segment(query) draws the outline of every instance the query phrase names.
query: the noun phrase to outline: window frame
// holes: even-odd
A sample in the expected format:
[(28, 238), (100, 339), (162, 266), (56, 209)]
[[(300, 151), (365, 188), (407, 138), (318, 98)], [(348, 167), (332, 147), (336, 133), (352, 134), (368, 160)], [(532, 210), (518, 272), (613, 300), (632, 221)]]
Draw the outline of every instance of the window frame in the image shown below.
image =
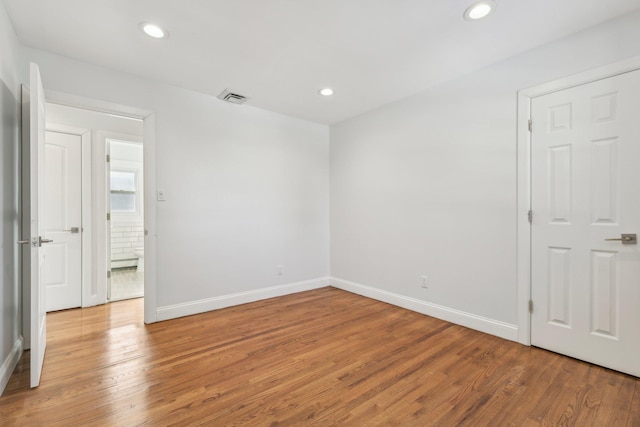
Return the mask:
[[(141, 211), (140, 210), (139, 184), (138, 175), (138, 170), (133, 168), (119, 167), (115, 168), (111, 167), (109, 171), (109, 188), (110, 206), (110, 211), (119, 215), (139, 215)], [(111, 176), (112, 172), (129, 173), (133, 175), (134, 190), (127, 190), (113, 189), (111, 186)], [(112, 201), (112, 194), (132, 194), (134, 197), (134, 210), (130, 211), (124, 210), (118, 210), (114, 208)]]

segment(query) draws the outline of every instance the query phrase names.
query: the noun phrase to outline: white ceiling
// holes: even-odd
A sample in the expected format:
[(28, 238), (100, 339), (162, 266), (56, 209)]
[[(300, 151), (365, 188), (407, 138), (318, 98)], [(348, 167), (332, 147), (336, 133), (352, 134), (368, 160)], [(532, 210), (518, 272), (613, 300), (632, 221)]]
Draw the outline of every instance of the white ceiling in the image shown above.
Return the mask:
[[(639, 8), (640, 0), (497, 0), (496, 12), (483, 21), (467, 22), (462, 17), (464, 9), (475, 0), (100, 0), (3, 0), (22, 44), (212, 95), (229, 88), (250, 97), (250, 105), (321, 123), (332, 124), (418, 92), (423, 89)], [(158, 23), (170, 32), (169, 39), (155, 40), (143, 35), (137, 26), (142, 20)], [(337, 94), (329, 98), (320, 97), (316, 91), (323, 86), (332, 86)]]

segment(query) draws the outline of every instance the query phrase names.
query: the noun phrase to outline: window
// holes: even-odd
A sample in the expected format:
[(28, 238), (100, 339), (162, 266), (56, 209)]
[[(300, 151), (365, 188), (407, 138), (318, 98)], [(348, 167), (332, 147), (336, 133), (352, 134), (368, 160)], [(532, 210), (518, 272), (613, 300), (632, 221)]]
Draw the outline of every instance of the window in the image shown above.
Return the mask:
[(118, 212), (135, 213), (137, 204), (136, 183), (136, 172), (111, 170), (110, 174), (111, 208), (111, 212)]

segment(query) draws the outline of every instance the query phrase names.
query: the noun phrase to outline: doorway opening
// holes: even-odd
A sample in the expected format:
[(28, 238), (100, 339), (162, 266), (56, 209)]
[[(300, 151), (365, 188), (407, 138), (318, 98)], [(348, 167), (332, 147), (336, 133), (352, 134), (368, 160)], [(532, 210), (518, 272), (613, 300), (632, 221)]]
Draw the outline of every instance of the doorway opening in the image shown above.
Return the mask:
[[(57, 268), (62, 271), (72, 271), (71, 266), (82, 265), (82, 285), (75, 290), (79, 293), (76, 299), (82, 303), (54, 309), (92, 306), (118, 300), (143, 296), (145, 284), (143, 259), (145, 242), (144, 153), (143, 142), (144, 124), (142, 119), (135, 118), (52, 102), (46, 102), (46, 122), (48, 133), (54, 136), (63, 133), (80, 141), (82, 155), (74, 157), (78, 169), (82, 169), (82, 223), (66, 224), (71, 237), (82, 236), (82, 255), (73, 259), (67, 256), (67, 265)], [(116, 273), (115, 288), (112, 289), (112, 266)], [(64, 290), (58, 285), (51, 290)], [(47, 268), (52, 269), (57, 266), (52, 264)], [(76, 234), (70, 226), (78, 230)]]
[(109, 179), (106, 180), (110, 218), (108, 227), (110, 238), (106, 241), (109, 245), (107, 252), (109, 259), (109, 268), (107, 298), (109, 302), (127, 299), (143, 297), (144, 293), (144, 198), (143, 147), (139, 141), (129, 141), (106, 138), (108, 157), (107, 167)]

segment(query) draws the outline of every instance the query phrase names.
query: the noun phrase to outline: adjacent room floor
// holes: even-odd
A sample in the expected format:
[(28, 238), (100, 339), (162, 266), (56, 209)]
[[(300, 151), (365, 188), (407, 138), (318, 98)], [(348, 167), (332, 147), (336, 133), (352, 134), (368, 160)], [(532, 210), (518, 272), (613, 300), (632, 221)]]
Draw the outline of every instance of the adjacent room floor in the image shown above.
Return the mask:
[(132, 268), (121, 268), (112, 270), (111, 281), (111, 294), (110, 301), (116, 301), (133, 298), (138, 298), (144, 296), (144, 272), (140, 272), (134, 267)]
[(535, 348), (528, 347), (333, 288), (325, 288), (144, 326), (142, 298), (89, 308), (48, 314), (48, 344), (41, 385), (33, 390), (28, 388), (28, 352), (23, 358), (0, 400), (0, 419), (3, 425), (103, 425), (107, 426), (156, 425), (303, 425), (504, 426), (573, 425), (640, 426), (640, 379)]

